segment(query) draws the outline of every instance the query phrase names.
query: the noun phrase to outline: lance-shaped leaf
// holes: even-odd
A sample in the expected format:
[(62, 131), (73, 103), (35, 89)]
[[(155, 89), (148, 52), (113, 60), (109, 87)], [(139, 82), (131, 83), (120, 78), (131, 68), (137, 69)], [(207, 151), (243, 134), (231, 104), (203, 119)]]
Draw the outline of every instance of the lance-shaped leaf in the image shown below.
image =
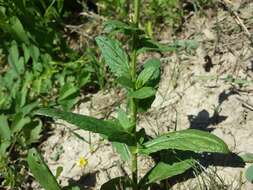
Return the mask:
[(142, 71), (138, 76), (136, 82), (136, 88), (138, 89), (144, 86), (146, 83), (147, 82), (150, 80), (156, 70), (157, 70), (156, 67), (148, 67), (144, 68), (144, 70), (142, 70)]
[(112, 145), (116, 150), (119, 155), (120, 155), (122, 160), (127, 161), (129, 161), (131, 157), (131, 153), (127, 145), (123, 143), (115, 142), (113, 142)]
[(111, 141), (115, 141), (124, 143), (130, 145), (134, 142), (134, 140), (133, 136), (122, 128), (118, 122), (101, 120), (91, 117), (74, 113), (63, 111), (62, 111), (55, 109), (46, 108), (42, 108), (37, 111), (38, 114), (53, 117), (59, 119), (65, 120), (65, 121), (74, 125), (75, 125), (81, 129), (96, 133), (103, 135)]
[(170, 164), (164, 162), (160, 162), (156, 165), (141, 179), (140, 184), (144, 185), (159, 181), (175, 176), (183, 173), (189, 169), (196, 164), (196, 161), (193, 159), (189, 158), (184, 160), (175, 162)]
[(119, 77), (123, 77), (124, 76), (128, 78), (130, 78), (130, 74), (129, 70), (128, 59), (127, 55), (121, 46), (120, 42), (116, 40), (103, 36), (99, 36), (95, 38), (98, 45), (101, 50), (106, 63), (114, 74)]
[(117, 20), (109, 20), (104, 23), (104, 31), (108, 33), (115, 32), (121, 32), (127, 35), (134, 34), (144, 34), (144, 31), (143, 31), (136, 27), (131, 25), (132, 24), (128, 24)]
[(149, 154), (162, 150), (166, 149), (185, 150), (196, 152), (208, 152), (225, 153), (229, 153), (229, 151), (228, 146), (224, 143), (225, 142), (216, 136), (207, 132), (202, 131), (193, 129), (188, 129), (186, 130), (185, 130), (174, 132), (169, 133), (156, 138), (143, 144), (143, 147), (139, 149), (139, 152), (143, 154)]
[(151, 97), (155, 95), (156, 91), (154, 88), (150, 87), (144, 87), (140, 89), (129, 93), (129, 96), (133, 98), (140, 99), (145, 99)]
[(40, 184), (46, 190), (61, 190), (61, 189), (56, 179), (51, 172), (41, 156), (35, 148), (29, 150), (27, 159), (29, 167), (34, 177)]

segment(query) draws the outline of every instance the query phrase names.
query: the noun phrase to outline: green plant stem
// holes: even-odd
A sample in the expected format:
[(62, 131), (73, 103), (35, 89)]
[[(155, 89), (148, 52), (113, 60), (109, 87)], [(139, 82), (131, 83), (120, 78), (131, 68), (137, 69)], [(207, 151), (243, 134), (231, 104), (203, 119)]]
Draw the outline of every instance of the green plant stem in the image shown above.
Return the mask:
[[(132, 154), (132, 164), (131, 168), (132, 174), (132, 179), (136, 186), (135, 190), (136, 189), (138, 190), (137, 183), (138, 185), (138, 179), (137, 156), (138, 158), (137, 151), (137, 142), (136, 131), (137, 111), (136, 100), (132, 98), (131, 97), (130, 104), (130, 112), (131, 122), (133, 125), (133, 133), (135, 137), (136, 141), (135, 147), (133, 147)], [(137, 37), (135, 33), (132, 37), (132, 45), (131, 64), (130, 66), (131, 70), (131, 74), (132, 80), (135, 84), (136, 79), (136, 75), (137, 55), (137, 46), (136, 41), (137, 43)], [(134, 10), (133, 23), (137, 28), (139, 24), (140, 8), (140, 0), (134, 0)]]

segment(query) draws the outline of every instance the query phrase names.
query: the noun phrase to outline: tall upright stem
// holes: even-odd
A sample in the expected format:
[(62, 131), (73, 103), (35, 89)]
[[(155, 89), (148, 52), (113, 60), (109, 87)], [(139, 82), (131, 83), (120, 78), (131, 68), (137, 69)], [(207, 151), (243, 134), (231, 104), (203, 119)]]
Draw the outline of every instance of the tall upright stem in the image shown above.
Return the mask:
[[(130, 66), (131, 70), (131, 74), (132, 80), (135, 84), (136, 79), (136, 75), (137, 55), (137, 46), (136, 41), (137, 43), (137, 38), (136, 34), (133, 34), (132, 39), (132, 45), (131, 64)], [(136, 141), (135, 147), (133, 147), (132, 154), (132, 164), (131, 168), (132, 172), (132, 178), (134, 183), (137, 184), (138, 182), (138, 175), (137, 160), (137, 156), (138, 156), (136, 151), (137, 149), (137, 138)], [(133, 128), (133, 132), (136, 139), (136, 132), (137, 112), (137, 108), (135, 99), (132, 98), (130, 101), (130, 111), (131, 121), (134, 126)], [(140, 10), (140, 0), (134, 0), (134, 10), (133, 23), (137, 28), (139, 24)]]

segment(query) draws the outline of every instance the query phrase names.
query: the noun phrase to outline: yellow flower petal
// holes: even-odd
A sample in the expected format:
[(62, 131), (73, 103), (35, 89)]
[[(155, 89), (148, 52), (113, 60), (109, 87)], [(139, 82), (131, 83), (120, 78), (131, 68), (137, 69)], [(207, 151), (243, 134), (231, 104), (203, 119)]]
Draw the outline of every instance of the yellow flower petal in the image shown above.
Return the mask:
[(82, 156), (81, 156), (77, 162), (76, 164), (80, 167), (83, 168), (88, 164), (88, 160), (84, 158), (86, 157)]

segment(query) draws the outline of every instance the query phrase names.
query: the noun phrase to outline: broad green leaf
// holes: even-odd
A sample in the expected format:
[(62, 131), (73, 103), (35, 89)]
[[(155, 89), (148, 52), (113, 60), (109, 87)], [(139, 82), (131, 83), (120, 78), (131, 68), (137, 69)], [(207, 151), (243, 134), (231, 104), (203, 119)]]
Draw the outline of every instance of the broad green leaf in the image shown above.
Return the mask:
[(143, 71), (142, 69), (142, 72), (138, 75), (136, 83), (136, 88), (138, 89), (144, 86), (149, 80), (152, 76), (156, 70), (156, 67), (146, 67), (146, 69), (145, 67)]
[(253, 165), (251, 165), (246, 171), (245, 176), (246, 174), (246, 178), (249, 182), (253, 183)]
[(27, 44), (29, 43), (29, 40), (24, 29), (22, 24), (18, 18), (16, 17), (12, 17), (9, 19), (10, 25), (10, 32), (14, 39), (19, 40), (21, 42), (23, 42)]
[(132, 126), (130, 121), (126, 113), (126, 111), (125, 113), (122, 109), (118, 109), (117, 111), (118, 117), (119, 122), (124, 129), (130, 132), (130, 130)]
[(144, 32), (138, 28), (135, 27), (117, 20), (109, 20), (104, 23), (104, 30), (106, 33), (117, 32), (121, 32), (128, 35), (133, 34), (143, 34)]
[(114, 74), (119, 77), (123, 77), (124, 76), (128, 78), (129, 78), (130, 74), (129, 70), (128, 59), (127, 55), (123, 49), (122, 48), (120, 43), (116, 40), (114, 40), (104, 36), (98, 36), (100, 37), (96, 37), (96, 41), (101, 51), (106, 63)]
[(28, 151), (28, 155), (27, 159), (28, 165), (34, 177), (40, 184), (46, 190), (61, 190), (61, 188), (57, 182), (56, 178), (53, 175), (44, 161), (42, 157), (38, 152), (37, 150), (33, 148)]
[(133, 84), (132, 80), (126, 77), (119, 77), (118, 79), (118, 83), (124, 87), (127, 88), (131, 89), (134, 88), (134, 84)]
[(121, 177), (117, 177), (110, 180), (105, 183), (101, 186), (100, 190), (132, 190), (134, 186), (132, 180), (130, 178), (123, 176)]
[(4, 115), (0, 115), (0, 141), (10, 141), (11, 137), (11, 133), (8, 123), (7, 118), (8, 117)]
[(154, 88), (150, 87), (144, 87), (140, 89), (129, 93), (129, 96), (136, 99), (145, 99), (151, 97), (155, 95), (156, 91)]
[(185, 159), (187, 160), (178, 161), (171, 164), (166, 163), (164, 162), (160, 162), (156, 165), (145, 175), (143, 179), (141, 179), (141, 183), (143, 183), (147, 184), (159, 181), (175, 176), (183, 173), (189, 169), (196, 164), (196, 161), (193, 159)]
[(54, 109), (46, 108), (42, 108), (37, 111), (38, 114), (48, 116), (67, 121), (67, 122), (75, 125), (81, 129), (96, 133), (98, 133), (104, 135), (109, 139), (107, 140), (121, 142), (129, 145), (133, 145), (134, 139), (132, 135), (124, 130), (119, 124), (113, 121), (109, 121), (101, 120), (91, 117), (74, 113), (62, 111)]
[(147, 60), (144, 65), (144, 69), (148, 68), (149, 67), (155, 67), (156, 69), (150, 79), (147, 83), (147, 85), (154, 87), (156, 87), (158, 84), (160, 80), (160, 70), (161, 64), (160, 60), (155, 58), (150, 58), (152, 59)]
[(122, 160), (127, 161), (129, 161), (131, 157), (131, 153), (127, 145), (123, 143), (115, 142), (112, 143), (112, 144), (115, 149), (116, 149), (117, 153), (119, 153), (119, 156), (120, 154)]
[(224, 143), (225, 142), (216, 136), (207, 132), (202, 131), (193, 129), (188, 129), (186, 130), (185, 130), (174, 132), (169, 133), (156, 138), (143, 144), (143, 147), (139, 149), (139, 153), (144, 154), (149, 154), (166, 149), (186, 150), (196, 152), (208, 152), (225, 153), (229, 153), (229, 151), (228, 146)]

